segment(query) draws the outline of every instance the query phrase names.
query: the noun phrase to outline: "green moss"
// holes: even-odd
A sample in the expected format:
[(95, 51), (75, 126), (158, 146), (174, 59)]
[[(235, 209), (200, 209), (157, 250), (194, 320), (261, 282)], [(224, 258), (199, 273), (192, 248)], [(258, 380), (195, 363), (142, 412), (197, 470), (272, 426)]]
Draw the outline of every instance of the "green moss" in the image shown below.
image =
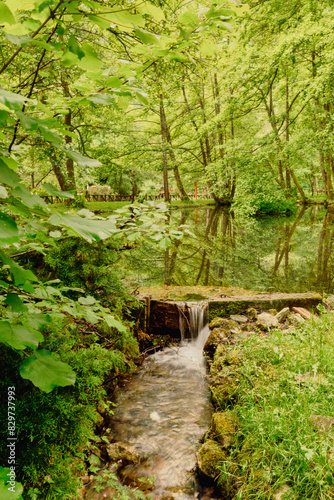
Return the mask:
[(237, 417), (233, 413), (229, 412), (217, 412), (212, 415), (211, 427), (215, 438), (223, 448), (228, 448), (232, 444), (239, 422)]
[(198, 449), (197, 456), (198, 466), (201, 472), (207, 476), (213, 478), (217, 477), (217, 472), (219, 467), (226, 458), (226, 452), (220, 447), (216, 441), (212, 440), (208, 440)]

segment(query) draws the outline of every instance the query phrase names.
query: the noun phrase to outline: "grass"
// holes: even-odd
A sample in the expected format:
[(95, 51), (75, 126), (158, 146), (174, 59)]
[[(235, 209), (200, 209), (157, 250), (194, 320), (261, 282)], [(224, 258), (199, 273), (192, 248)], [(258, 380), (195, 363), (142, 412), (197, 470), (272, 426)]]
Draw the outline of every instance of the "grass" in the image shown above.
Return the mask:
[[(111, 212), (118, 209), (131, 204), (131, 202), (127, 201), (121, 201), (107, 202), (101, 201), (99, 202), (96, 201), (92, 202), (84, 202), (85, 207), (91, 211), (102, 211)], [(192, 207), (209, 205), (214, 204), (214, 200), (191, 200), (187, 201), (177, 200), (173, 200), (170, 205), (173, 207)], [(65, 203), (57, 203), (52, 205), (51, 204), (51, 209), (59, 211), (67, 211), (70, 207)], [(80, 211), (80, 208), (76, 209)]]
[(221, 482), (231, 481), (231, 474), (239, 485), (238, 493), (226, 498), (269, 500), (284, 484), (291, 489), (282, 498), (323, 500), (334, 499), (334, 432), (319, 430), (313, 427), (310, 421), (310, 414), (334, 418), (334, 315), (326, 313), (318, 323), (307, 322), (290, 333), (276, 332), (261, 337), (254, 335), (238, 344), (238, 349), (242, 349), (242, 365), (234, 367), (237, 373), (243, 373), (239, 378), (239, 389), (237, 401), (232, 406), (240, 421), (240, 428), (228, 460), (221, 469)]

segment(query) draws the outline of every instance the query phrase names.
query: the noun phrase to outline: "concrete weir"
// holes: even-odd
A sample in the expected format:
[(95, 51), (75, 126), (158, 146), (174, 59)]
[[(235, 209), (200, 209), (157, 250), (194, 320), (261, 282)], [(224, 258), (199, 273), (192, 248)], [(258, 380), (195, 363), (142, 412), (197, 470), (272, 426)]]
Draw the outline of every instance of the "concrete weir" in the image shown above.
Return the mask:
[[(233, 314), (242, 313), (251, 307), (260, 310), (276, 309), (278, 311), (286, 307), (303, 307), (313, 312), (319, 304), (322, 303), (322, 296), (317, 293), (295, 293), (291, 294), (277, 293), (270, 294), (262, 293), (255, 295), (247, 295), (208, 299), (208, 320), (211, 321), (216, 316), (227, 317)], [(145, 313), (144, 330), (148, 333), (156, 335), (169, 335), (175, 338), (180, 338), (179, 309), (180, 302), (163, 300), (151, 299), (149, 295), (139, 297), (145, 305)], [(184, 304), (183, 313), (186, 319), (186, 325), (189, 320), (189, 308), (186, 302)]]

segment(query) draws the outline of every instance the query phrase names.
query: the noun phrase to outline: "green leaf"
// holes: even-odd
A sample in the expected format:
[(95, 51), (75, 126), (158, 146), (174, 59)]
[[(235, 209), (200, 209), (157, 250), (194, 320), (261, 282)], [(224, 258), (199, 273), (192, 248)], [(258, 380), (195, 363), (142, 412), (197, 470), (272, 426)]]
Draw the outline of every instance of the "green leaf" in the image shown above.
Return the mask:
[(137, 11), (138, 11), (142, 14), (147, 14), (151, 16), (154, 19), (159, 22), (165, 18), (165, 17), (164, 13), (161, 8), (157, 7), (149, 2), (145, 2), (145, 3), (141, 5), (141, 4), (137, 7)]
[(63, 387), (69, 385), (74, 385), (76, 379), (75, 374), (71, 367), (66, 363), (56, 360), (49, 351), (43, 349), (43, 350), (36, 351), (34, 356), (28, 357), (20, 367), (20, 373), (22, 377), (29, 380), (37, 387), (47, 393), (51, 392), (54, 388), (59, 386)]
[(106, 29), (110, 27), (111, 22), (104, 18), (103, 14), (99, 16), (97, 15), (88, 15), (87, 17), (98, 26), (102, 29)]
[(149, 103), (148, 99), (142, 94), (138, 92), (136, 92), (136, 98), (143, 103), (143, 104), (148, 105)]
[(53, 214), (48, 221), (52, 225), (64, 227), (71, 230), (76, 234), (91, 242), (105, 239), (111, 236), (116, 230), (113, 224), (107, 220), (99, 220), (84, 218), (76, 215), (62, 214)]
[(32, 347), (30, 348), (36, 349), (39, 343), (45, 340), (43, 336), (39, 331), (34, 329), (27, 325), (22, 324), (12, 325), (7, 321), (0, 321), (0, 342), (5, 343), (14, 349), (19, 350), (23, 350), (27, 347)]
[(77, 65), (82, 69), (86, 71), (90, 71), (94, 73), (98, 72), (102, 67), (104, 63), (100, 60), (95, 51), (90, 45), (86, 43), (82, 45), (82, 50), (84, 51), (85, 55), (82, 59), (78, 59)]
[(15, 110), (20, 110), (23, 104), (29, 101), (26, 97), (7, 91), (3, 89), (0, 89), (0, 103), (2, 103), (9, 107), (10, 109)]
[(162, 239), (161, 239), (158, 244), (159, 248), (165, 250), (171, 245), (171, 241), (170, 238), (166, 237)]
[(76, 40), (73, 35), (71, 35), (68, 41), (68, 47), (70, 51), (71, 52), (77, 55), (78, 58), (81, 59), (85, 56), (85, 54)]
[(27, 207), (31, 208), (38, 207), (42, 207), (48, 210), (48, 207), (44, 200), (37, 195), (32, 195), (29, 190), (26, 189), (23, 185), (19, 185), (13, 190), (12, 191), (12, 196), (16, 197), (22, 200), (22, 201)]
[(114, 98), (111, 96), (103, 94), (96, 93), (86, 98), (89, 102), (90, 101), (95, 104), (109, 105), (114, 103)]
[(200, 51), (203, 56), (213, 56), (217, 51), (217, 47), (215, 43), (209, 40), (203, 40), (200, 45)]
[(145, 27), (145, 22), (142, 16), (139, 14), (136, 15), (126, 11), (118, 12), (108, 13), (108, 18), (112, 23), (117, 25), (121, 31), (134, 31), (134, 24), (138, 27)]
[(6, 23), (12, 25), (16, 23), (16, 21), (13, 14), (6, 4), (2, 2), (0, 4), (0, 15), (1, 23)]
[(18, 241), (19, 240), (18, 233), (18, 229), (16, 224), (14, 220), (10, 218), (5, 214), (1, 212), (0, 213), (0, 243), (6, 244), (10, 244)]
[(199, 22), (199, 18), (194, 14), (190, 11), (186, 11), (186, 12), (179, 16), (178, 19), (179, 23), (186, 26), (190, 26), (192, 27), (196, 26)]
[(6, 304), (11, 306), (13, 312), (25, 312), (27, 309), (23, 302), (17, 294), (12, 293), (8, 293), (4, 302)]
[(230, 18), (236, 15), (236, 14), (234, 11), (226, 9), (219, 9), (215, 10), (211, 10), (205, 14), (208, 19), (213, 18), (221, 17)]
[(10, 265), (11, 276), (15, 286), (19, 286), (25, 284), (27, 280), (36, 281), (38, 281), (37, 277), (29, 270), (26, 270), (21, 267), (12, 261), (11, 261), (9, 265)]
[(123, 83), (122, 82), (119, 78), (115, 77), (109, 77), (105, 84), (106, 87), (116, 88), (120, 88), (121, 87)]
[(91, 305), (95, 304), (96, 301), (94, 297), (90, 296), (86, 296), (88, 297), (79, 297), (78, 302), (83, 305)]
[(159, 44), (159, 39), (153, 34), (145, 30), (137, 28), (135, 31), (136, 36), (144, 43), (147, 44), (151, 44), (155, 45)]
[(94, 167), (98, 167), (102, 165), (100, 161), (95, 159), (88, 158), (84, 156), (77, 152), (68, 150), (64, 148), (63, 151), (80, 166)]
[[(10, 468), (6, 468), (0, 467), (0, 496), (1, 500), (21, 500), (22, 498), (23, 486), (19, 482), (14, 481), (14, 485), (9, 482), (11, 479), (10, 472)], [(15, 477), (15, 473), (14, 475), (13, 477)]]
[(119, 321), (114, 318), (114, 316), (110, 315), (105, 315), (104, 318), (105, 321), (109, 327), (115, 328), (119, 331), (125, 333), (128, 331), (126, 327)]
[(65, 192), (57, 190), (53, 185), (49, 183), (45, 183), (43, 186), (44, 188), (50, 195), (59, 197), (64, 198), (69, 198), (74, 199), (74, 194), (70, 192)]
[(7, 166), (5, 162), (1, 159), (0, 160), (0, 179), (1, 183), (5, 184), (11, 187), (15, 187), (20, 183), (20, 179), (18, 175), (10, 168)]

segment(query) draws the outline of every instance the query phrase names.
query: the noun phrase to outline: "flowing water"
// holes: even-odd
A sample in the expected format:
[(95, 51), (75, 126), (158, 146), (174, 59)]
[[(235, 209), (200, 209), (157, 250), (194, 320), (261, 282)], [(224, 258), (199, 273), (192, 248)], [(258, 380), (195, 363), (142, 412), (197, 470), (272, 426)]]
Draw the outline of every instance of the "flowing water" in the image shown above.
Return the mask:
[[(205, 378), (206, 369), (203, 348), (209, 334), (209, 329), (206, 323), (206, 309), (198, 304), (191, 303), (186, 305), (189, 310), (191, 339), (185, 339), (183, 333), (183, 340), (178, 347), (164, 349), (150, 356), (145, 360), (137, 374), (133, 375), (124, 387), (119, 390), (113, 423), (112, 433), (115, 440), (133, 444), (141, 456), (140, 464), (128, 465), (120, 468), (119, 473), (125, 484), (137, 485), (140, 477), (153, 478), (154, 485), (149, 498), (160, 499), (192, 499), (201, 497), (195, 474), (196, 464), (196, 451), (202, 438), (210, 426), (211, 412), (208, 383)], [(184, 310), (180, 314), (180, 326), (185, 319)]]

